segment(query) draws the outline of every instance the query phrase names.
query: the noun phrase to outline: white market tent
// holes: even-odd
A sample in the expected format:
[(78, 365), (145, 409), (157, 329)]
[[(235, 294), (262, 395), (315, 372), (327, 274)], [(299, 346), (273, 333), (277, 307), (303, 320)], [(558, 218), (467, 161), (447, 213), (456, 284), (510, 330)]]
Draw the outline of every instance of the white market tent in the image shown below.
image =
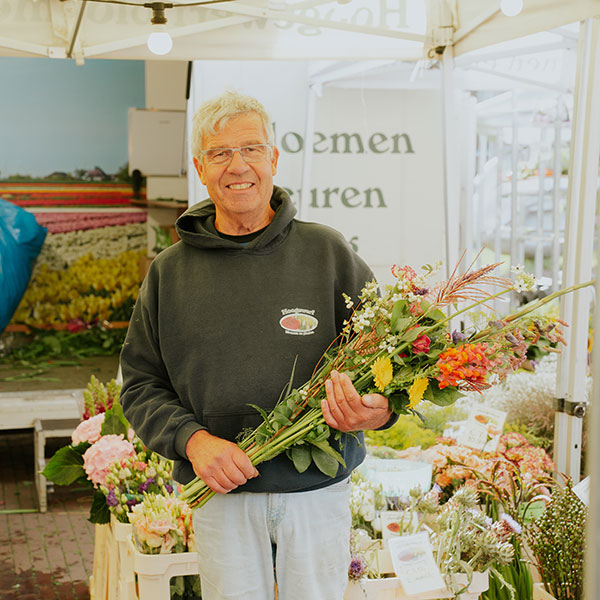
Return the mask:
[[(468, 59), (468, 53), (489, 47), (538, 32), (561, 31), (567, 24), (580, 21), (579, 42), (569, 174), (568, 210), (564, 248), (563, 287), (591, 279), (600, 141), (600, 0), (525, 0), (521, 14), (509, 18), (500, 11), (500, 0), (404, 0), (375, 2), (371, 0), (234, 0), (206, 6), (191, 6), (192, 2), (183, 1), (166, 8), (167, 28), (175, 43), (166, 60), (254, 60), (409, 61), (438, 60), (442, 69), (446, 231), (458, 231), (460, 192), (458, 158), (452, 150), (457, 136), (453, 91), (455, 59)], [(0, 56), (68, 58), (80, 63), (92, 58), (158, 60), (147, 48), (146, 39), (154, 26), (150, 22), (153, 10), (143, 7), (143, 2), (124, 3), (94, 0), (3, 0), (0, 20)], [(568, 349), (561, 357), (557, 393), (566, 411), (557, 413), (558, 470), (577, 476), (580, 454), (581, 420), (570, 414), (580, 408), (580, 399), (585, 397), (584, 389), (590, 296), (582, 292), (563, 299), (561, 316), (572, 325), (567, 332)], [(600, 554), (600, 491), (597, 476), (592, 480), (590, 566)], [(600, 586), (600, 575), (596, 568), (589, 568), (589, 598)], [(453, 265), (458, 255), (458, 244), (446, 243), (446, 262)], [(592, 415), (594, 444), (600, 435), (600, 415), (597, 409)], [(596, 386), (600, 380), (600, 357), (595, 352), (594, 371)], [(310, 177), (310, 156), (305, 159), (304, 179)], [(595, 311), (596, 329), (600, 330), (600, 311)], [(349, 72), (356, 67), (347, 63)], [(549, 50), (557, 45), (549, 42)]]

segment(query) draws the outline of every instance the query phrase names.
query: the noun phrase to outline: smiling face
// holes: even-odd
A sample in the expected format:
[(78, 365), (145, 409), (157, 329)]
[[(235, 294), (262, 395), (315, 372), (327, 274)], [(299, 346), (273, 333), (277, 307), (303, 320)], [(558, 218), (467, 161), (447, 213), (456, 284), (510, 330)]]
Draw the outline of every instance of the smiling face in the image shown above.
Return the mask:
[[(224, 234), (239, 235), (256, 231), (266, 226), (271, 220), (274, 214), (270, 204), (273, 188), (273, 175), (275, 174), (279, 152), (274, 146), (263, 161), (252, 163), (246, 163), (237, 151), (229, 164), (220, 165), (208, 164), (205, 157), (194, 157), (194, 164), (201, 181), (207, 188), (210, 197), (216, 208), (215, 227)], [(217, 148), (233, 148), (256, 144), (267, 144), (267, 136), (261, 119), (257, 113), (252, 112), (231, 117), (215, 134), (203, 136), (202, 150)]]

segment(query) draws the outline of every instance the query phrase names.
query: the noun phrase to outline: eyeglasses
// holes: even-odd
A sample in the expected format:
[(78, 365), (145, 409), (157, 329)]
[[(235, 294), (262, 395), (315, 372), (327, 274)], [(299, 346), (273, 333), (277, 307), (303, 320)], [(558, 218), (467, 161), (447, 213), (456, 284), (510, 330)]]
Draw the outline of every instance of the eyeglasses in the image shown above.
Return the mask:
[(271, 146), (267, 144), (256, 144), (235, 148), (218, 148), (201, 151), (200, 154), (205, 157), (208, 164), (219, 165), (228, 164), (233, 158), (234, 153), (239, 151), (241, 156), (246, 163), (255, 163), (265, 159), (270, 152)]

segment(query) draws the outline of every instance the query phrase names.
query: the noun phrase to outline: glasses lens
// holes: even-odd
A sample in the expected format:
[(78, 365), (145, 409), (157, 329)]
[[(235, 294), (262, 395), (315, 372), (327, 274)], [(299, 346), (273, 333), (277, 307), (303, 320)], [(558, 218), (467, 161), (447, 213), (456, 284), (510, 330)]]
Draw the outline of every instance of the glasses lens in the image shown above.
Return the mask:
[(214, 149), (206, 151), (205, 155), (208, 162), (212, 164), (224, 164), (230, 162), (232, 158), (233, 154), (233, 150), (226, 148), (222, 148), (218, 149)]
[(246, 162), (257, 162), (263, 160), (267, 155), (268, 150), (268, 146), (263, 144), (258, 145), (251, 145), (240, 148), (242, 156)]
[(258, 144), (256, 145), (251, 145), (238, 148), (222, 148), (212, 149), (205, 152), (206, 161), (212, 164), (219, 165), (228, 163), (232, 160), (234, 152), (239, 151), (244, 161), (249, 163), (258, 162), (266, 158), (270, 147), (266, 144)]

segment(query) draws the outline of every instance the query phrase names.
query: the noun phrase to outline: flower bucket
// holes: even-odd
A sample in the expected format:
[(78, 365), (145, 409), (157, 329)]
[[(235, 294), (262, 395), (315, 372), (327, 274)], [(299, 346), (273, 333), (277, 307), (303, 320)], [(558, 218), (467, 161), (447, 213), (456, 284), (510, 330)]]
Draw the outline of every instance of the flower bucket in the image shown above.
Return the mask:
[(429, 463), (404, 459), (390, 459), (367, 456), (365, 460), (358, 468), (367, 478), (374, 482), (382, 485), (384, 495), (389, 497), (400, 496), (407, 496), (412, 488), (419, 486), (422, 492), (426, 493), (431, 487), (432, 475), (432, 465)]
[(109, 524), (96, 524), (94, 530), (94, 548), (93, 567), (92, 574), (89, 581), (90, 595), (90, 600), (105, 600), (108, 596), (107, 590), (108, 570), (108, 554), (109, 538), (112, 537), (112, 532)]
[(133, 567), (133, 561), (128, 543), (132, 535), (132, 525), (129, 523), (123, 523), (119, 521), (111, 514), (111, 528), (113, 536), (117, 546), (116, 573), (110, 580), (116, 580), (116, 586), (118, 591), (117, 600), (137, 600), (138, 598), (135, 581), (135, 575)]
[(189, 552), (151, 555), (141, 553), (134, 545), (132, 540), (128, 538), (129, 551), (132, 557), (134, 573), (138, 575), (138, 582), (139, 600), (163, 600), (170, 597), (169, 583), (171, 578), (180, 575), (199, 575), (197, 552)]
[[(449, 589), (442, 589), (420, 594), (406, 595), (398, 577), (390, 577), (378, 579), (363, 579), (359, 581), (350, 581), (344, 596), (344, 600), (435, 600), (445, 598), (455, 598), (454, 594)], [(487, 590), (489, 586), (488, 571), (483, 572), (474, 572), (471, 584), (466, 592), (457, 597), (460, 600), (476, 600), (482, 592)], [(467, 583), (467, 576), (460, 574), (454, 578), (459, 585)]]
[(551, 593), (547, 592), (545, 588), (543, 583), (535, 583), (533, 587), (533, 600), (557, 600)]

